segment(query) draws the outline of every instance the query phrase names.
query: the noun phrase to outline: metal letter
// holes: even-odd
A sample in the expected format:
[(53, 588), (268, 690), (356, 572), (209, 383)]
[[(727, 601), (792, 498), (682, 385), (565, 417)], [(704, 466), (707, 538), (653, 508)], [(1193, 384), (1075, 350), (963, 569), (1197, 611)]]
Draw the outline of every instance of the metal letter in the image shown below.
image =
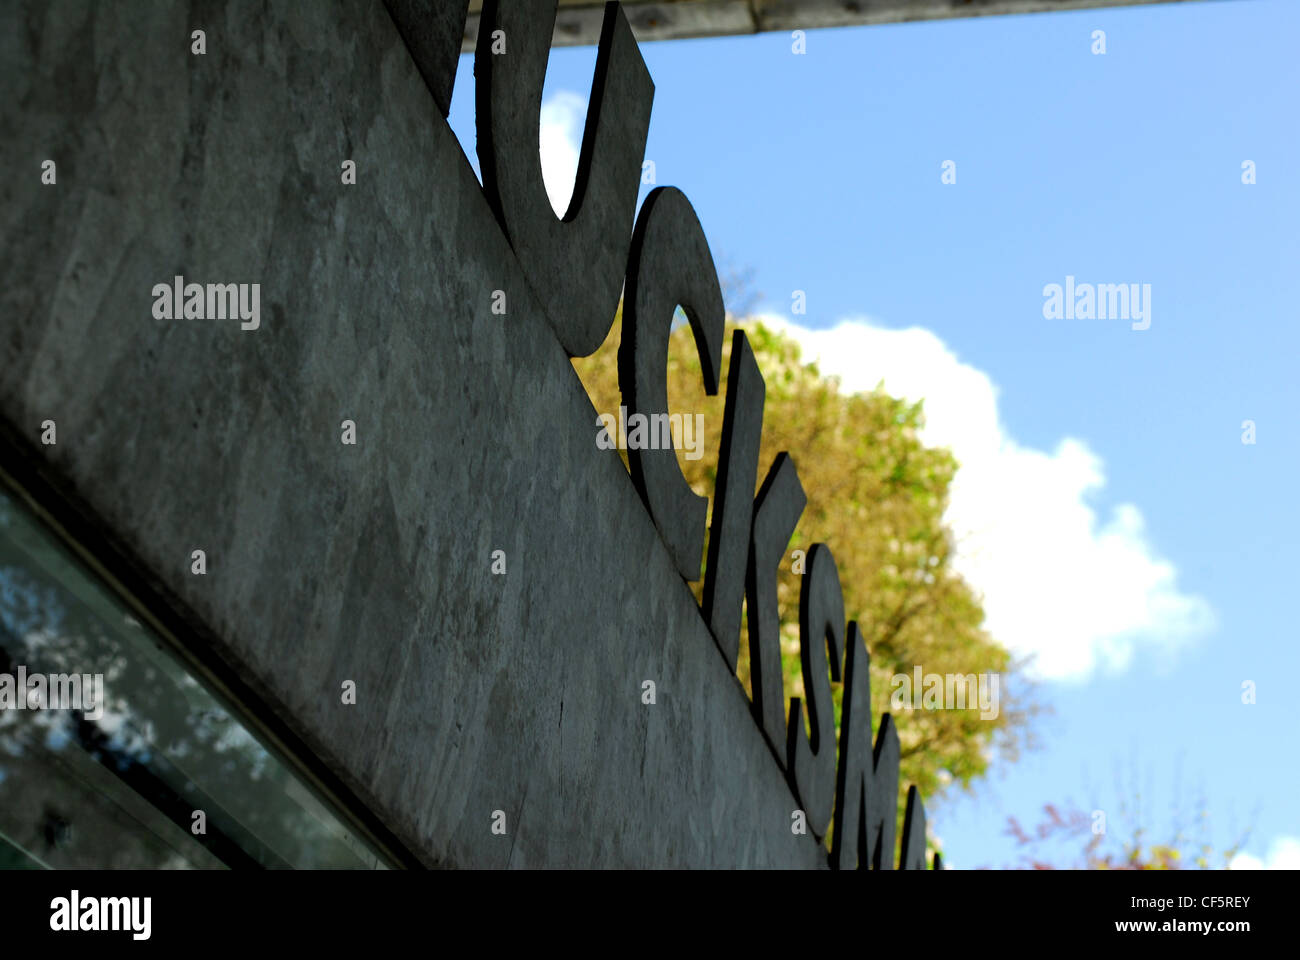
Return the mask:
[(746, 578), (746, 601), (753, 712), (781, 768), (785, 767), (786, 734), (784, 689), (780, 645), (780, 622), (776, 576), (792, 534), (806, 504), (806, 496), (799, 481), (794, 461), (783, 451), (776, 457), (755, 499)]
[(869, 657), (856, 622), (850, 622), (847, 631), (839, 749), (840, 759), (836, 788), (835, 828), (832, 843), (831, 866), (841, 869), (892, 869), (895, 839), (900, 755), (900, 744), (889, 713), (882, 715), (873, 753), (871, 745), (871, 703)]
[(385, 0), (385, 4), (418, 70), (429, 88), (442, 115), (448, 115), (467, 17), (468, 0)]
[(716, 480), (703, 595), (703, 614), (730, 669), (736, 671), (742, 606), (744, 595), (754, 508), (752, 502), (760, 447), (766, 386), (744, 331), (737, 329), (734, 333)]
[(836, 565), (830, 550), (824, 543), (816, 543), (809, 551), (800, 594), (800, 640), (802, 673), (808, 708), (811, 738), (805, 733), (800, 698), (791, 698), (788, 726), (788, 770), (791, 782), (807, 816), (809, 828), (819, 838), (825, 835), (832, 818), (836, 777), (836, 759), (834, 713), (828, 669), (833, 680), (840, 681), (844, 649), (844, 603)]
[[(484, 0), (475, 56), (477, 147), (485, 195), (518, 258), (527, 279), (560, 342), (570, 356), (585, 357), (598, 349), (611, 327), (622, 289), (654, 88), (620, 5), (607, 2), (573, 195), (562, 221), (555, 216), (543, 182), (539, 151), (540, 106), (557, 9), (556, 0)], [(505, 32), (506, 53), (492, 53), (492, 34), (499, 29)]]
[(923, 805), (917, 787), (909, 786), (906, 804), (899, 870), (925, 870), (926, 834), (926, 819)]
[[(710, 395), (717, 394), (725, 313), (715, 266), (702, 228), (686, 196), (674, 188), (657, 188), (648, 195), (638, 217), (631, 244), (618, 361), (619, 384), (630, 422), (632, 415), (668, 414), (666, 373), (669, 338), (675, 307), (682, 306), (695, 336), (705, 390)], [(628, 449), (631, 478), (663, 540), (678, 572), (688, 581), (699, 580), (708, 500), (693, 493), (681, 472), (674, 449)]]

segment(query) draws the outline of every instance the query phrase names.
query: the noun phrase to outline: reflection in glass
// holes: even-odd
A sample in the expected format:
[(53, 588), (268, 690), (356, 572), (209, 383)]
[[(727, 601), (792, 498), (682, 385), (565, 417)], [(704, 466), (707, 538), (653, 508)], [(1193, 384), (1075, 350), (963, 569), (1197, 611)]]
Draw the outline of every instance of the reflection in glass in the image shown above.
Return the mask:
[[(189, 673), (174, 656), (15, 499), (0, 489), (0, 674), (16, 679), (20, 666), (29, 675), (103, 675), (103, 702), (74, 709), (0, 709), (0, 869), (51, 868), (385, 868), (384, 861)], [(206, 832), (193, 832), (201, 810)]]

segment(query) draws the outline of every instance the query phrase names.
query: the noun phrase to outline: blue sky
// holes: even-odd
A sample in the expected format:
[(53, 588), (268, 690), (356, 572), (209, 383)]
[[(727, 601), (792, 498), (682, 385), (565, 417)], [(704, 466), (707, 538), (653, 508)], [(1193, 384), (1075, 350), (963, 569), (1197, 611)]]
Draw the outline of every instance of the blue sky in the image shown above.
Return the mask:
[[(641, 45), (656, 91), (647, 153), (659, 183), (679, 186), (694, 203), (718, 263), (751, 268), (760, 312), (792, 333), (852, 390), (874, 386), (928, 401), (927, 442), (951, 445), (963, 464), (950, 513), (967, 576), (985, 593), (990, 630), (1018, 653), (1034, 655), (1041, 696), (1056, 712), (1039, 722), (1042, 748), (997, 771), (973, 791), (930, 801), (931, 821), (957, 867), (1009, 865), (1019, 853), (1003, 831), (1008, 815), (1032, 824), (1046, 802), (1107, 810), (1111, 832), (1124, 834), (1119, 803), (1140, 793), (1144, 824), (1156, 840), (1170, 832), (1175, 803), (1189, 816), (1203, 797), (1212, 842), (1221, 849), (1251, 826), (1246, 852), (1257, 862), (1300, 866), (1299, 698), (1285, 686), (1300, 670), (1294, 632), (1296, 567), (1288, 545), (1300, 540), (1293, 490), (1300, 465), (1295, 266), (1300, 255), (1300, 139), (1294, 117), (1300, 82), (1300, 5), (1282, 0), (1227, 0), (808, 32), (803, 56), (786, 33)], [(544, 101), (542, 155), (549, 179), (571, 180), (595, 55), (594, 48), (553, 50)], [(1150, 284), (1150, 328), (1136, 331), (1127, 319), (1045, 319), (1044, 286), (1075, 282)], [(463, 56), (450, 121), (473, 161), (473, 63)], [(807, 314), (791, 315), (795, 290), (806, 292)], [(943, 161), (956, 163), (956, 184), (941, 183)], [(1242, 682), (1254, 682), (1257, 703), (1242, 704)], [(1105, 31), (1106, 54), (1092, 53), (1094, 30)], [(1241, 183), (1245, 160), (1255, 163), (1256, 184)], [(1255, 444), (1242, 443), (1244, 420), (1255, 421)]]

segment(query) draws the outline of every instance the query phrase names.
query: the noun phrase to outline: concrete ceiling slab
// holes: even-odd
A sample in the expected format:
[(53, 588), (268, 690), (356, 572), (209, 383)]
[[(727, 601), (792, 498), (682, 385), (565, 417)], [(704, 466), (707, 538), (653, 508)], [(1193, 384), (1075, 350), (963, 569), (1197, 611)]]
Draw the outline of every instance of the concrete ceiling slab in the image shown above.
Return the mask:
[[(1191, 2), (1187, 0), (624, 0), (624, 10), (638, 42), (699, 37), (739, 35), (763, 32), (960, 18), (976, 16), (1074, 10), (1156, 3)], [(559, 46), (595, 44), (599, 38), (604, 0), (560, 0), (553, 44)], [(472, 52), (477, 36), (482, 0), (471, 0), (462, 51)]]

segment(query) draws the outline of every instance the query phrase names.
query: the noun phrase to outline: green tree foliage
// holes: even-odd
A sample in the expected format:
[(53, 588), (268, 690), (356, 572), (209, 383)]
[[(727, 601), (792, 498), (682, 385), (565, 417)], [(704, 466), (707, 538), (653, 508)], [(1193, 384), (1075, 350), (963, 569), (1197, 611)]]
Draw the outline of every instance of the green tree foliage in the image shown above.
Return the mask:
[[(779, 451), (788, 451), (809, 499), (778, 578), (786, 697), (803, 696), (798, 649), (799, 575), (793, 571), (793, 552), (825, 541), (835, 557), (842, 584), (847, 618), (858, 620), (871, 657), (873, 729), (883, 712), (892, 713), (902, 746), (901, 781), (916, 784), (928, 800), (952, 783), (968, 786), (987, 771), (997, 749), (1012, 758), (1028, 740), (1028, 718), (1037, 708), (1016, 697), (1008, 680), (1017, 670), (1009, 653), (984, 630), (981, 600), (953, 568), (954, 541), (942, 518), (957, 464), (949, 450), (924, 447), (917, 435), (923, 424), (922, 406), (887, 396), (880, 387), (870, 394), (843, 394), (835, 378), (822, 376), (815, 365), (803, 363), (795, 342), (752, 321), (743, 325), (766, 382), (764, 428), (756, 490)], [(670, 412), (704, 415), (703, 458), (689, 461), (679, 449), (678, 460), (695, 493), (713, 496), (734, 322), (729, 322), (723, 350), (723, 385), (716, 398), (704, 395), (697, 351), (688, 325), (680, 323), (670, 337), (667, 377)], [(926, 674), (1000, 674), (1002, 702), (997, 719), (981, 719), (978, 710), (890, 710), (891, 676), (911, 673), (918, 664)], [(618, 413), (617, 353), (621, 316), (598, 353), (573, 362), (598, 413)], [(738, 676), (749, 691), (748, 640), (742, 633)], [(837, 724), (841, 684), (834, 684)], [(692, 585), (698, 601), (703, 580)]]

